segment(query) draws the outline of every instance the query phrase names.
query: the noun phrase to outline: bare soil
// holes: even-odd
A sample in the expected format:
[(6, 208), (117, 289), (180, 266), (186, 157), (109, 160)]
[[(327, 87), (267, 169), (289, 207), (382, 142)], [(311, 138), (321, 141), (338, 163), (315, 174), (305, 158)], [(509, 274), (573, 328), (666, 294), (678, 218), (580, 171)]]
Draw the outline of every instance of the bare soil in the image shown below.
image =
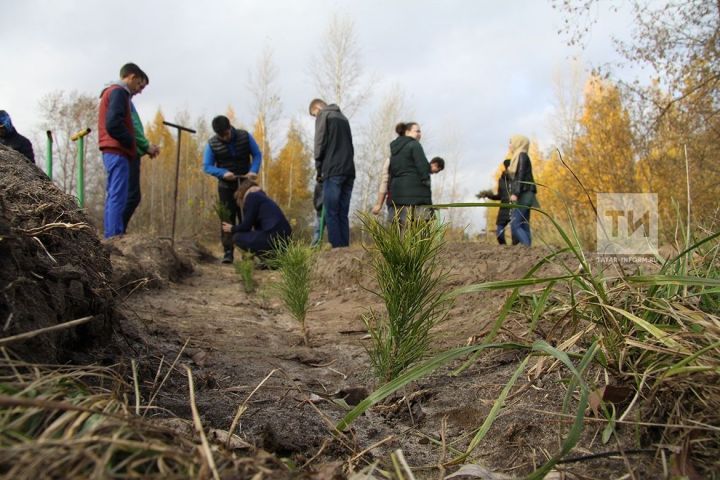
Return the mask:
[[(420, 478), (437, 478), (442, 472), (450, 473), (458, 467), (440, 466), (465, 449), (524, 355), (515, 351), (487, 351), (473, 366), (455, 378), (448, 375), (460, 362), (444, 367), (387, 399), (358, 418), (343, 436), (332, 435), (332, 427), (347, 411), (332, 401), (340, 397), (354, 405), (377, 387), (369, 370), (366, 330), (360, 316), (369, 308), (383, 308), (374, 293), (368, 254), (358, 247), (322, 252), (317, 262), (317, 276), (307, 320), (310, 344), (304, 347), (299, 327), (267, 289), (278, 273), (266, 270), (254, 271), (260, 289), (248, 295), (232, 266), (222, 265), (205, 252), (196, 254), (192, 275), (161, 290), (134, 291), (123, 303), (124, 314), (145, 333), (139, 335), (147, 348), (142, 359), (146, 394), (156, 382), (160, 357), (166, 368), (186, 345), (178, 361), (192, 366), (198, 388), (198, 405), (205, 426), (228, 430), (239, 406), (250, 397), (237, 431), (245, 441), (286, 459), (289, 464), (318, 466), (338, 461), (348, 462), (356, 471), (375, 461), (388, 468), (391, 452), (399, 447)], [(489, 433), (468, 461), (517, 478), (531, 471), (559, 450), (572, 419), (560, 415), (567, 372), (557, 367), (539, 378), (521, 377)], [(447, 288), (485, 281), (519, 278), (546, 253), (540, 248), (504, 247), (482, 243), (467, 242), (447, 244), (442, 257), (452, 274)], [(445, 323), (436, 328), (435, 349), (439, 350), (475, 342), (489, 331), (508, 293), (484, 292), (459, 297)], [(636, 478), (656, 478), (660, 468), (651, 453), (630, 454), (559, 465), (557, 469), (580, 478), (620, 478), (631, 468)], [(571, 456), (579, 457), (601, 452), (638, 449), (638, 432), (619, 430), (623, 442), (603, 445), (599, 437), (604, 423), (587, 424), (583, 437)], [(184, 418), (191, 416), (184, 373), (173, 374), (157, 398), (158, 406)], [(512, 317), (502, 334), (505, 339), (531, 341), (519, 317)], [(268, 374), (269, 378), (250, 396)]]
[[(234, 419), (240, 419), (235, 432), (252, 447), (238, 447), (238, 454), (253, 458), (266, 449), (292, 468), (267, 470), (270, 478), (335, 478), (377, 462), (381, 468), (390, 468), (390, 453), (400, 447), (419, 478), (438, 478), (457, 469), (447, 462), (465, 448), (524, 356), (516, 350), (488, 351), (458, 377), (448, 375), (460, 362), (443, 367), (378, 404), (356, 420), (349, 430), (339, 435), (332, 428), (347, 412), (336, 400), (356, 404), (377, 386), (369, 371), (366, 332), (361, 316), (369, 308), (383, 308), (374, 294), (368, 253), (357, 247), (320, 253), (308, 319), (310, 345), (303, 345), (299, 327), (267, 289), (278, 273), (262, 269), (254, 272), (260, 289), (248, 295), (232, 266), (220, 265), (216, 257), (195, 242), (177, 242), (130, 235), (103, 243), (74, 198), (60, 191), (39, 169), (19, 155), (0, 146), (0, 326), (3, 337), (49, 327), (89, 315), (95, 319), (82, 327), (62, 330), (12, 345), (12, 353), (28, 361), (116, 364), (133, 384), (130, 359), (138, 361), (142, 405), (152, 404), (151, 416), (191, 418), (188, 384), (182, 364), (192, 367), (202, 425), (228, 431)], [(561, 415), (567, 371), (546, 364), (521, 376), (488, 434), (467, 461), (516, 477), (527, 474), (559, 450), (572, 419)], [(584, 459), (560, 464), (556, 469), (577, 478), (619, 478), (630, 474), (635, 478), (661, 478), (661, 462), (650, 453), (632, 453), (632, 449), (653, 449), (652, 429), (618, 429), (619, 438), (606, 445), (601, 442), (602, 422), (589, 422), (571, 456)], [(448, 243), (441, 257), (451, 274), (446, 288), (487, 281), (519, 278), (546, 253), (542, 248), (503, 247), (483, 243)], [(476, 342), (490, 331), (508, 292), (472, 293), (458, 298), (445, 323), (436, 328), (435, 351)], [(541, 318), (537, 335), (552, 344), (566, 339), (578, 324)], [(500, 333), (503, 339), (531, 342), (523, 315), (515, 312)], [(587, 459), (589, 455), (619, 450), (626, 454)], [(134, 402), (132, 389), (125, 393)]]

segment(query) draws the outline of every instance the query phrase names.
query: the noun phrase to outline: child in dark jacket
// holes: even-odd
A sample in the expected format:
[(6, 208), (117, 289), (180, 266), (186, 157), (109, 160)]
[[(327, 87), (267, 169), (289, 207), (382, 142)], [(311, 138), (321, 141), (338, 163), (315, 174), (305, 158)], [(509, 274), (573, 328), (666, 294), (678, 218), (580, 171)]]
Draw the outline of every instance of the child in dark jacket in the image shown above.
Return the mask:
[(278, 205), (262, 191), (256, 183), (250, 180), (244, 180), (238, 188), (235, 194), (235, 200), (243, 212), (242, 223), (234, 226), (228, 223), (223, 223), (223, 231), (233, 233), (233, 242), (241, 249), (255, 254), (262, 255), (272, 250), (276, 240), (290, 237), (292, 230), (287, 219)]
[[(503, 161), (504, 169), (498, 180), (497, 195), (490, 190), (485, 190), (478, 193), (476, 197), (480, 199), (485, 198), (492, 200), (499, 201), (503, 204), (510, 204), (510, 179), (507, 173), (507, 169), (511, 162), (510, 158)], [(511, 209), (507, 207), (500, 207), (496, 219), (496, 237), (499, 244), (506, 245), (505, 233), (505, 229), (511, 220)], [(519, 242), (512, 236), (512, 244), (515, 245)]]

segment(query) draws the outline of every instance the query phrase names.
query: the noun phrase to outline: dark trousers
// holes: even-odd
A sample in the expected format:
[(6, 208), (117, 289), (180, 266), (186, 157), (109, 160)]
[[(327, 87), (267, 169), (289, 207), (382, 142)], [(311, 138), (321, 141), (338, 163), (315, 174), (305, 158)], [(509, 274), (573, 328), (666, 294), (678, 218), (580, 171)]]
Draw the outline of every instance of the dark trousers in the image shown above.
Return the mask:
[(141, 162), (139, 157), (135, 159), (129, 160), (128, 192), (127, 199), (123, 213), (123, 219), (124, 231), (127, 232), (129, 222), (134, 212), (141, 202), (141, 193), (140, 178)]
[(328, 235), (328, 239), (333, 248), (349, 246), (349, 210), (354, 181), (354, 177), (344, 176), (333, 176), (324, 180), (323, 185), (323, 202), (326, 212), (326, 220)]
[(233, 241), (242, 250), (258, 255), (262, 255), (273, 250), (275, 246), (274, 243), (278, 238), (286, 238), (291, 235), (288, 233), (278, 232), (270, 233), (262, 231), (253, 230), (248, 232), (239, 232), (233, 235)]
[(407, 222), (410, 221), (429, 221), (433, 219), (435, 215), (433, 209), (429, 207), (416, 205), (394, 205), (393, 219), (392, 222), (396, 216), (402, 230), (404, 229)]
[[(220, 180), (218, 186), (219, 202), (231, 213), (228, 219), (222, 220), (235, 225), (241, 222), (242, 218), (241, 211), (237, 205), (234, 196), (234, 194), (239, 186), (237, 181), (228, 182)], [(233, 248), (233, 240), (231, 234), (223, 234), (221, 227), (221, 242), (225, 251), (232, 250)]]

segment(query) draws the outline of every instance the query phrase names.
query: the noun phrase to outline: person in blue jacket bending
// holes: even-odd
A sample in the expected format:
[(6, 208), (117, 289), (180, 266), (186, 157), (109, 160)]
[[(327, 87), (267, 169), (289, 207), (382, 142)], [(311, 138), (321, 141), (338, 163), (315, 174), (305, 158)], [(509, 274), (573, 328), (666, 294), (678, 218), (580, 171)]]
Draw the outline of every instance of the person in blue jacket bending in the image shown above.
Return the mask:
[[(215, 117), (212, 121), (212, 127), (215, 134), (208, 142), (204, 152), (203, 165), (204, 173), (218, 178), (218, 189), (219, 201), (230, 213), (230, 223), (234, 225), (242, 213), (238, 209), (234, 199), (238, 186), (238, 182), (245, 178), (253, 179), (257, 177), (262, 161), (262, 154), (254, 138), (245, 130), (233, 127), (227, 117), (222, 115)], [(225, 241), (221, 235), (224, 251), (223, 263), (233, 263), (233, 244)]]
[(235, 201), (242, 211), (242, 223), (235, 225), (226, 222), (222, 223), (223, 232), (229, 232), (233, 234), (233, 242), (241, 249), (260, 256), (272, 250), (276, 241), (291, 237), (292, 231), (289, 222), (280, 208), (254, 181), (245, 179), (241, 182), (235, 194)]

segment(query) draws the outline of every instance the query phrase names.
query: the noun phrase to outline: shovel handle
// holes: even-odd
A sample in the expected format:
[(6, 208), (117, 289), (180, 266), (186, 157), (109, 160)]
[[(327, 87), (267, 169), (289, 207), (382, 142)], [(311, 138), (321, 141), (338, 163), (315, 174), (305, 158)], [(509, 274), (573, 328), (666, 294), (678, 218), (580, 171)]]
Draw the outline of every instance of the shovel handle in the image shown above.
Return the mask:
[(75, 141), (87, 135), (91, 132), (91, 128), (86, 128), (75, 133), (70, 137), (71, 141)]

